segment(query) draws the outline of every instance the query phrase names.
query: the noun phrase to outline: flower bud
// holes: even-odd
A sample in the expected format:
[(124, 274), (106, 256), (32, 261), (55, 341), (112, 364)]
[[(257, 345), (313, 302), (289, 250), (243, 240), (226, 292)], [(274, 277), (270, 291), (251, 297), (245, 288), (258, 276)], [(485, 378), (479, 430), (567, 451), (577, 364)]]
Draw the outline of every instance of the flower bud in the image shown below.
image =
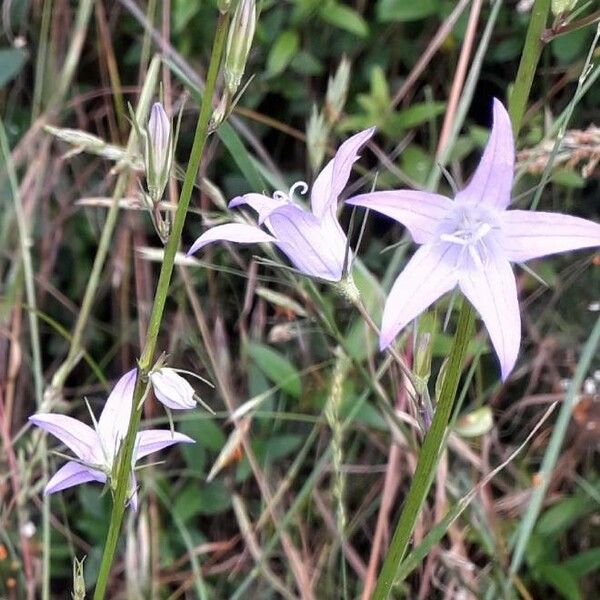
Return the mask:
[(313, 109), (306, 128), (306, 142), (309, 160), (314, 174), (318, 171), (324, 160), (330, 128), (326, 122), (324, 113), (317, 110), (316, 106), (313, 105)]
[(256, 4), (255, 0), (239, 0), (232, 19), (227, 42), (224, 75), (226, 85), (229, 93), (233, 96), (238, 88), (245, 70), (246, 63), (254, 35), (256, 23)]
[(552, 0), (551, 4), (551, 8), (552, 14), (556, 17), (561, 15), (566, 14), (573, 10), (578, 1), (579, 0)]
[(414, 356), (414, 373), (415, 379), (414, 383), (418, 394), (422, 395), (424, 393), (431, 374), (431, 366), (433, 345), (431, 332), (424, 332), (418, 334)]
[(221, 13), (221, 14), (225, 14), (230, 10), (232, 2), (232, 0), (218, 0), (217, 4), (218, 8)]
[(166, 367), (162, 367), (159, 369), (151, 372), (149, 376), (156, 398), (165, 406), (173, 410), (182, 410), (194, 408), (196, 406), (195, 393), (191, 385), (173, 369)]
[(145, 161), (148, 192), (153, 201), (157, 202), (161, 199), (169, 177), (173, 156), (173, 145), (171, 124), (161, 103), (157, 102), (152, 107), (147, 129)]
[(351, 64), (347, 57), (344, 56), (341, 61), (334, 76), (329, 78), (326, 95), (325, 108), (325, 114), (330, 125), (337, 123), (341, 116), (346, 102), (350, 78), (350, 70)]
[(83, 565), (85, 558), (85, 556), (81, 561), (74, 557), (73, 566), (73, 590), (71, 596), (73, 600), (85, 600), (86, 591), (86, 587), (84, 577)]

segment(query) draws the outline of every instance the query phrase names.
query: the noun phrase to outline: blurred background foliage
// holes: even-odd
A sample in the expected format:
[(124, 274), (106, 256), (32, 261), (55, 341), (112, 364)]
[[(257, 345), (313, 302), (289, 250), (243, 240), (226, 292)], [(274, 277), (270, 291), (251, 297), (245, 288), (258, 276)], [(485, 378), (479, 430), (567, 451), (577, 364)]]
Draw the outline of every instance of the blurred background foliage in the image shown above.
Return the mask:
[[(195, 371), (217, 383), (217, 389), (197, 388), (218, 415), (197, 411), (177, 418), (178, 428), (198, 441), (170, 454), (165, 465), (140, 472), (144, 500), (139, 516), (130, 518), (113, 584), (115, 598), (234, 598), (248, 588), (256, 598), (279, 598), (269, 575), (257, 568), (237, 501), (255, 525), (266, 506), (247, 458), (232, 438), (223, 389), (237, 406), (256, 400), (246, 417), (254, 455), (273, 493), (285, 486), (278, 512), (313, 574), (316, 598), (340, 598), (339, 540), (334, 531), (333, 475), (327, 452), (331, 434), (321, 413), (329, 398), (335, 341), (325, 330), (321, 316), (337, 321), (354, 359), (344, 377), (342, 417), (351, 416), (344, 451), (348, 524), (345, 543), (350, 597), (359, 597), (371, 551), (387, 468), (396, 468), (398, 478), (388, 519), (393, 526), (413, 465), (419, 435), (408, 427), (400, 459), (390, 467), (390, 417), (376, 400), (374, 372), (383, 359), (349, 306), (331, 290), (321, 289), (322, 306), (315, 305), (307, 282), (254, 260), (252, 251), (214, 246), (200, 257), (209, 268), (188, 267), (191, 289), (176, 275), (161, 341), (173, 365)], [(224, 219), (223, 200), (245, 192), (288, 188), (295, 180), (312, 178), (320, 162), (305, 138), (311, 115), (326, 115), (325, 156), (348, 134), (376, 124), (379, 154), (365, 150), (352, 188), (426, 186), (439, 159), (437, 146), (468, 22), (470, 1), (421, 74), (404, 86), (437, 32), (461, 3), (443, 0), (402, 1), (264, 0), (246, 74), (247, 86), (229, 122), (211, 139), (184, 235), (186, 248), (206, 224)], [(173, 74), (164, 89), (173, 112), (186, 100), (177, 158), (184, 167), (193, 135), (199, 84), (204, 76), (215, 27), (216, 2), (97, 1), (73, 81), (61, 105), (51, 104), (73, 34), (77, 3), (64, 0), (4, 0), (0, 52), (0, 106), (30, 219), (46, 383), (62, 360), (88, 278), (106, 213), (103, 207), (79, 205), (80, 198), (110, 197), (114, 183), (110, 162), (86, 153), (63, 157), (70, 148), (35, 127), (36, 120), (86, 131), (123, 146), (130, 126), (115, 97), (134, 104), (149, 56), (144, 24), (161, 30), (161, 8), (169, 8), (170, 52), (164, 54)], [(485, 334), (472, 344), (471, 354), (484, 353), (466, 392), (453, 443), (442, 465), (437, 491), (416, 535), (419, 541), (441, 514), (520, 444), (552, 400), (561, 400), (594, 317), (589, 308), (600, 301), (600, 268), (584, 253), (545, 261), (533, 268), (551, 289), (526, 272), (519, 271), (526, 327), (520, 366), (510, 382), (499, 387), (495, 359), (488, 353)], [(586, 381), (543, 512), (531, 537), (514, 597), (584, 599), (598, 597), (600, 557), (598, 450), (600, 375)], [(38, 535), (42, 482), (35, 440), (23, 425), (34, 407), (28, 344), (16, 359), (10, 335), (24, 336), (23, 280), (8, 182), (3, 175), (0, 248), (0, 314), (3, 393), (14, 384), (10, 422), (4, 422), (0, 478), (0, 597), (21, 598), (26, 586), (20, 547), (24, 524), (30, 524), (27, 551), (39, 566), (42, 549)], [(524, 511), (551, 429), (551, 418), (527, 449), (471, 503), (443, 540), (395, 594), (410, 598), (496, 598), (508, 575), (511, 537)], [(155, 264), (137, 251), (160, 245), (144, 212), (123, 210), (85, 336), (86, 351), (108, 381), (130, 367), (138, 354), (156, 276)], [(500, 9), (466, 116), (446, 167), (459, 186), (467, 180), (486, 140), (493, 96), (506, 102), (522, 51), (531, 3), (506, 1)], [(52, 498), (51, 579), (55, 598), (64, 598), (71, 585), (72, 557), (85, 555), (86, 582), (93, 584), (107, 525), (111, 498), (96, 486), (83, 486)], [(600, 219), (599, 180), (600, 133), (586, 130), (600, 119), (600, 88), (596, 83), (576, 105), (568, 127), (575, 140), (553, 170), (539, 207)], [(593, 22), (546, 43), (517, 147), (530, 153), (555, 135), (552, 125), (571, 100), (596, 28)], [(370, 215), (361, 247), (357, 283), (377, 320), (385, 290), (406, 259), (407, 244), (397, 247), (399, 228)], [(57, 408), (86, 416), (85, 395), (98, 413), (106, 388), (83, 359), (72, 372)], [(253, 532), (262, 559), (287, 588), (294, 590), (289, 565), (278, 541), (281, 532), (268, 520)], [(339, 115), (326, 113), (328, 82), (345, 56), (351, 65), (347, 99)], [(451, 340), (443, 330), (445, 303), (422, 322), (422, 329), (434, 332), (434, 374)], [(549, 153), (536, 171), (524, 155), (515, 195), (528, 206)], [(399, 373), (388, 367), (381, 380), (392, 405), (405, 414), (412, 412), (399, 387)], [(11, 442), (23, 485), (17, 502), (7, 484)], [(597, 3), (581, 1), (568, 13), (573, 21), (595, 15)], [(494, 7), (486, 0), (479, 15), (474, 52)], [(228, 441), (234, 444), (222, 470), (207, 482), (207, 476)], [(163, 413), (150, 403), (147, 418), (164, 423)], [(413, 345), (405, 337), (400, 346), (410, 358)], [(442, 177), (439, 192), (451, 194), (451, 184)], [(199, 330), (197, 310), (201, 310), (208, 333)], [(127, 196), (135, 196), (140, 188), (133, 180)], [(357, 365), (373, 375), (368, 385)], [(63, 459), (51, 458), (51, 470)]]

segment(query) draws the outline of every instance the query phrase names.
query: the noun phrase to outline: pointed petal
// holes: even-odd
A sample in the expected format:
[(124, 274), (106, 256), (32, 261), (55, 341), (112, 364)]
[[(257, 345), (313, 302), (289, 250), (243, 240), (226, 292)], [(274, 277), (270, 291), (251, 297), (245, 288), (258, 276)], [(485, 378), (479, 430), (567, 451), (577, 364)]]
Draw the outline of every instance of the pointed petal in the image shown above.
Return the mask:
[(195, 440), (186, 435), (176, 432), (172, 432), (168, 430), (145, 430), (138, 433), (136, 437), (136, 451), (135, 455), (136, 461), (148, 455), (178, 443), (195, 443)]
[(494, 99), (493, 106), (493, 124), (489, 139), (480, 162), (469, 184), (457, 194), (456, 201), (460, 202), (464, 201), (483, 204), (499, 210), (505, 209), (510, 203), (514, 172), (515, 146), (510, 118), (505, 108), (499, 100)]
[(509, 260), (515, 262), (523, 262), (531, 259), (556, 253), (584, 248), (600, 246), (600, 224), (577, 217), (556, 213), (551, 213), (520, 210), (510, 210), (501, 214), (500, 219), (502, 234), (499, 239), (503, 250)]
[(459, 250), (455, 244), (427, 244), (420, 247), (415, 253), (394, 283), (386, 301), (383, 315), (380, 339), (380, 349), (386, 348), (406, 325), (426, 309), (441, 296), (456, 286), (458, 278), (458, 273), (455, 267), (458, 261)]
[(293, 264), (303, 273), (331, 281), (339, 281), (342, 275), (346, 246), (346, 237), (340, 228), (336, 230), (331, 221), (334, 217), (330, 216), (327, 220), (321, 221), (310, 212), (302, 209), (295, 205), (288, 204), (273, 211), (269, 217), (269, 222), (277, 239), (277, 245), (288, 257)]
[(117, 381), (106, 402), (98, 421), (98, 433), (104, 448), (112, 458), (118, 447), (120, 442), (126, 435), (130, 420), (132, 409), (133, 397), (137, 374), (137, 370), (133, 369), (126, 373)]
[(253, 243), (274, 242), (274, 238), (256, 226), (238, 223), (227, 224), (216, 226), (208, 230), (197, 239), (187, 253), (187, 257), (193, 254), (206, 245), (216, 241), (228, 241), (238, 243), (249, 244)]
[(62, 442), (71, 450), (75, 453), (77, 457), (84, 461), (90, 461), (94, 460), (94, 453), (99, 444), (99, 437), (93, 429), (78, 420), (68, 416), (64, 415), (48, 413), (40, 413), (29, 417), (29, 421), (58, 438)]
[(229, 202), (228, 207), (233, 208), (246, 204), (258, 213), (258, 223), (262, 224), (272, 210), (287, 203), (285, 200), (279, 199), (256, 193), (249, 193), (244, 195), (235, 197)]
[(442, 221), (449, 216), (454, 205), (453, 201), (444, 196), (428, 192), (404, 190), (385, 191), (362, 194), (346, 200), (346, 204), (360, 206), (377, 211), (403, 224), (410, 232), (415, 242), (421, 244), (432, 241)]
[(57, 471), (54, 475), (48, 482), (44, 490), (44, 495), (48, 495), (80, 484), (95, 481), (105, 483), (107, 478), (102, 472), (91, 469), (74, 461), (69, 461)]
[(521, 335), (521, 324), (515, 278), (508, 260), (500, 253), (489, 253), (484, 268), (478, 269), (474, 268), (466, 270), (461, 274), (459, 284), (460, 288), (467, 298), (479, 313), (489, 333), (492, 344), (500, 361), (502, 380), (506, 379), (515, 365), (519, 351)]
[(341, 144), (334, 158), (328, 163), (315, 180), (311, 193), (311, 203), (312, 211), (319, 219), (333, 204), (334, 208), (339, 196), (346, 185), (353, 165), (359, 157), (358, 153), (361, 148), (374, 134), (376, 128), (372, 127), (354, 135)]

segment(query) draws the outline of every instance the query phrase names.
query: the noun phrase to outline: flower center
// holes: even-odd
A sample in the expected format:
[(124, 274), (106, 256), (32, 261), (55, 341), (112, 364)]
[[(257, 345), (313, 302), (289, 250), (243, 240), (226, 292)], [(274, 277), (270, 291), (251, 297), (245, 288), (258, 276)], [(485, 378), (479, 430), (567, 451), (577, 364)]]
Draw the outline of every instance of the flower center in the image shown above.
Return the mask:
[(465, 252), (479, 270), (484, 268), (490, 254), (486, 244), (486, 238), (493, 229), (493, 218), (478, 207), (461, 207), (455, 211), (451, 218), (447, 220), (439, 235), (440, 241), (460, 246), (459, 261), (464, 267)]

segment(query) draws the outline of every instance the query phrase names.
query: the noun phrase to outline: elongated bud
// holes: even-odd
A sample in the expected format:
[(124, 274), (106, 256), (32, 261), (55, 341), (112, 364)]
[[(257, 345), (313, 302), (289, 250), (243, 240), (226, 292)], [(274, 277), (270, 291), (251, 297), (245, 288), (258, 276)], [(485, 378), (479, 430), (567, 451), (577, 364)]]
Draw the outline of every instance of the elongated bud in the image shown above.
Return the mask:
[(166, 367), (163, 367), (150, 373), (149, 377), (152, 384), (155, 396), (164, 406), (173, 410), (184, 410), (196, 407), (195, 392), (191, 385), (173, 369)]
[(325, 119), (325, 115), (317, 110), (316, 106), (313, 105), (311, 115), (306, 128), (306, 142), (310, 164), (314, 174), (318, 171), (324, 160), (330, 128)]
[(232, 2), (232, 0), (218, 0), (217, 4), (218, 8), (221, 13), (221, 14), (225, 14), (230, 10)]
[(81, 561), (74, 557), (73, 566), (73, 590), (71, 596), (73, 600), (85, 600), (86, 590), (85, 579), (84, 581), (83, 565), (85, 558), (85, 556)]
[(414, 357), (414, 371), (415, 379), (414, 383), (418, 394), (422, 395), (426, 389), (431, 373), (432, 347), (432, 335), (428, 332), (424, 332), (418, 334)]
[(253, 39), (256, 25), (256, 4), (255, 0), (239, 0), (238, 4), (234, 13), (229, 31), (226, 52), (224, 75), (226, 85), (229, 93), (233, 96), (240, 85)]
[(578, 0), (552, 0), (551, 5), (551, 10), (554, 16), (557, 17), (561, 15), (569, 12), (574, 9), (576, 4), (577, 4)]
[(157, 102), (152, 107), (147, 129), (145, 161), (148, 192), (153, 201), (157, 202), (161, 199), (168, 181), (173, 157), (173, 140), (171, 123), (161, 103)]
[(351, 64), (348, 58), (344, 56), (341, 61), (334, 76), (329, 78), (326, 96), (325, 107), (325, 115), (329, 124), (334, 125), (340, 118), (346, 102), (350, 78), (350, 70)]

